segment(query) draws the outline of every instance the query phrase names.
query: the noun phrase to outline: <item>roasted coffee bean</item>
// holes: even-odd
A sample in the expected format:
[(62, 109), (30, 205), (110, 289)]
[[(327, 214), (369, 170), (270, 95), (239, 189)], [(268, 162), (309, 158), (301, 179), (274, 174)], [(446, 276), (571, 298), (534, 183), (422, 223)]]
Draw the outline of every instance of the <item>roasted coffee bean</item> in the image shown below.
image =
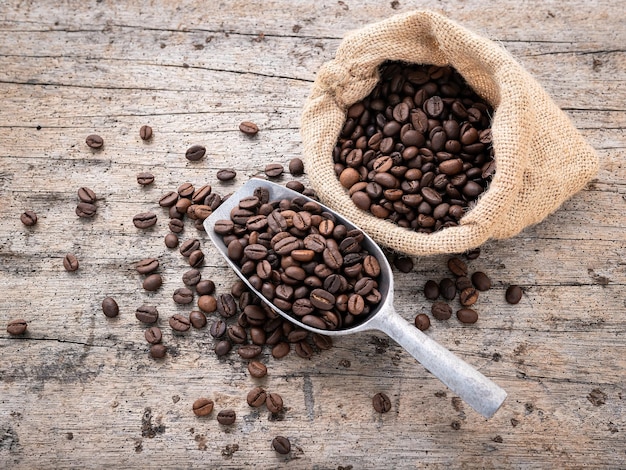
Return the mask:
[(168, 323), (172, 329), (178, 332), (184, 332), (190, 329), (191, 323), (189, 319), (180, 314), (175, 314), (169, 318)]
[[(247, 395), (247, 402), (249, 406), (257, 408), (265, 404), (267, 398), (267, 394), (265, 390), (261, 387), (257, 386), (250, 390)], [(255, 362), (253, 361), (251, 364)]]
[(248, 365), (248, 370), (251, 376), (255, 378), (261, 378), (267, 375), (267, 367), (262, 363), (258, 361), (251, 361)]
[(282, 165), (277, 163), (271, 163), (267, 165), (266, 164), (264, 171), (267, 177), (273, 178), (281, 176), (284, 171), (284, 169)]
[(162, 340), (162, 333), (159, 327), (154, 326), (147, 329), (144, 334), (146, 341), (151, 344), (157, 344), (161, 342)]
[(169, 220), (168, 226), (170, 230), (172, 233), (179, 234), (183, 232), (184, 228), (184, 223), (182, 220), (175, 218)]
[(181, 244), (179, 250), (181, 254), (185, 257), (189, 257), (194, 251), (199, 250), (200, 244), (199, 239), (193, 238), (185, 241)]
[(97, 207), (93, 204), (84, 202), (78, 202), (75, 212), (78, 217), (85, 218), (90, 218), (94, 217), (97, 211)]
[(140, 129), (139, 134), (141, 139), (145, 141), (149, 140), (152, 138), (153, 134), (153, 129), (148, 125), (143, 125)]
[(150, 347), (150, 354), (152, 358), (159, 359), (164, 358), (167, 352), (167, 347), (162, 344), (155, 344)]
[(222, 425), (231, 425), (235, 422), (236, 418), (236, 414), (234, 410), (230, 409), (226, 409), (220, 411), (217, 416), (217, 421)]
[(211, 280), (202, 280), (196, 284), (196, 290), (197, 294), (202, 296), (209, 295), (213, 294), (215, 291), (215, 285), (213, 281)]
[(79, 262), (77, 258), (74, 254), (70, 253), (69, 253), (67, 254), (66, 254), (63, 260), (63, 265), (65, 270), (69, 272), (73, 272), (79, 269)]
[(163, 282), (162, 278), (160, 274), (150, 274), (144, 279), (143, 284), (143, 288), (147, 291), (156, 291), (161, 287)]
[(454, 257), (449, 259), (447, 264), (450, 271), (456, 276), (467, 276), (468, 272), (467, 265), (460, 258)]
[(15, 319), (8, 322), (7, 328), (6, 330), (10, 335), (15, 336), (23, 335), (26, 331), (28, 326), (26, 321), (22, 319)]
[(137, 272), (141, 274), (149, 274), (155, 272), (159, 267), (159, 263), (158, 259), (154, 258), (148, 258), (141, 260), (137, 263), (136, 268)]
[(159, 201), (159, 205), (163, 207), (173, 207), (178, 202), (179, 196), (177, 192), (171, 191), (162, 196)]
[(439, 297), (440, 293), (439, 285), (434, 281), (433, 280), (429, 280), (425, 283), (424, 290), (424, 294), (427, 299), (431, 300), (435, 300)]
[(177, 188), (177, 191), (180, 197), (185, 198), (190, 198), (193, 194), (195, 191), (193, 184), (189, 182), (186, 182), (182, 184)]
[(420, 330), (423, 331), (427, 330), (430, 326), (430, 321), (429, 317), (425, 314), (421, 313), (423, 314), (418, 314), (415, 318), (414, 322), (416, 327)]
[(246, 135), (250, 136), (254, 136), (255, 135), (259, 132), (259, 128), (258, 127), (255, 123), (248, 121), (244, 121), (239, 124), (239, 130)]
[(140, 172), (142, 173), (138, 173), (136, 179), (137, 179), (137, 183), (143, 186), (149, 185), (153, 183), (155, 179), (154, 175), (152, 173), (148, 172)]
[(96, 201), (96, 195), (94, 191), (87, 187), (83, 187), (79, 188), (77, 193), (79, 201), (87, 203), (94, 204)]
[(174, 291), (173, 298), (174, 301), (179, 304), (188, 304), (193, 301), (194, 295), (192, 291), (188, 288), (184, 287), (185, 288), (179, 288)]
[(505, 297), (506, 301), (510, 304), (515, 304), (519, 303), (522, 297), (523, 292), (520, 286), (515, 285), (511, 285), (506, 289)]
[(302, 341), (295, 343), (295, 351), (298, 356), (304, 359), (310, 359), (313, 355), (313, 350), (310, 344), (306, 341)]
[(299, 158), (295, 158), (291, 159), (289, 163), (289, 172), (294, 176), (299, 176), (303, 174), (304, 172), (304, 166), (303, 161)]
[[(288, 355), (290, 351), (291, 347), (289, 343), (287, 342), (278, 342), (272, 349), (272, 356), (276, 359), (280, 359)], [(320, 317), (316, 317), (314, 318), (318, 318)]]
[[(202, 311), (207, 313), (211, 313), (217, 310), (217, 300), (212, 295), (204, 294), (199, 297), (197, 302), (198, 306)], [(199, 294), (198, 290), (200, 283), (196, 286), (196, 290)]]
[(291, 445), (289, 439), (283, 436), (276, 436), (272, 441), (272, 447), (277, 453), (285, 455), (290, 453), (291, 449)]
[(463, 254), (469, 260), (474, 260), (478, 258), (480, 256), (481, 250), (480, 248), (477, 248), (469, 250)]
[(252, 359), (260, 355), (262, 351), (262, 347), (258, 345), (254, 344), (243, 345), (239, 346), (237, 352), (241, 358), (246, 359)]
[(488, 291), (491, 287), (491, 280), (484, 272), (478, 271), (472, 274), (471, 281), (476, 288), (480, 291)]
[(198, 161), (202, 159), (205, 155), (206, 153), (206, 149), (204, 146), (198, 145), (194, 145), (187, 149), (185, 156), (189, 161)]
[(431, 312), (434, 318), (438, 320), (447, 320), (451, 317), (452, 313), (451, 307), (447, 304), (443, 302), (434, 302), (431, 307)]
[(200, 417), (207, 416), (211, 414), (214, 408), (214, 404), (213, 400), (206, 398), (200, 398), (193, 402), (192, 409), (194, 414)]
[(184, 284), (189, 287), (194, 286), (195, 286), (200, 282), (201, 278), (201, 274), (199, 270), (194, 268), (183, 273), (182, 279)]
[(453, 300), (456, 295), (456, 284), (451, 278), (445, 278), (440, 281), (439, 286), (440, 295), (447, 300)]
[(244, 344), (247, 340), (247, 332), (243, 326), (235, 324), (228, 327), (227, 332), (229, 339), (235, 344)]
[(414, 265), (412, 259), (409, 257), (400, 256), (396, 256), (393, 262), (394, 266), (400, 271), (404, 273), (407, 273), (413, 270)]
[(458, 319), (463, 323), (470, 324), (475, 323), (478, 319), (478, 315), (476, 311), (472, 309), (468, 308), (463, 308), (458, 310), (456, 314)]
[(165, 244), (167, 248), (175, 248), (178, 246), (179, 240), (178, 236), (174, 233), (170, 233), (165, 236), (164, 241)]
[(269, 412), (274, 414), (278, 413), (283, 410), (283, 399), (279, 394), (275, 393), (268, 393), (266, 397), (266, 406)]
[(460, 292), (459, 297), (461, 305), (467, 307), (473, 305), (478, 299), (479, 293), (474, 287), (469, 287)]
[(312, 337), (314, 344), (321, 350), (326, 350), (331, 349), (333, 344), (332, 342), (332, 338), (328, 336), (322, 335), (315, 333)]
[(153, 306), (145, 305), (141, 305), (143, 306), (138, 307), (135, 313), (136, 318), (143, 323), (150, 324), (157, 322), (159, 316), (157, 308)]
[(92, 134), (87, 136), (86, 141), (87, 146), (93, 149), (99, 149), (103, 147), (104, 142), (103, 138), (96, 134)]
[(216, 319), (211, 325), (210, 330), (209, 330), (211, 335), (215, 338), (220, 338), (224, 336), (225, 333), (226, 335), (227, 329), (227, 325), (225, 321), (221, 319)]
[(149, 212), (146, 212), (135, 215), (133, 219), (133, 223), (137, 228), (144, 229), (154, 226), (157, 222), (157, 218), (156, 214)]
[(106, 297), (102, 302), (102, 308), (104, 315), (110, 318), (117, 317), (119, 313), (119, 308), (117, 302), (111, 297)]
[(207, 325), (207, 320), (205, 314), (199, 311), (195, 310), (190, 312), (189, 317), (189, 321), (194, 328), (199, 329), (203, 328)]
[(226, 340), (220, 340), (215, 346), (214, 351), (218, 357), (224, 356), (228, 354), (231, 350), (232, 349), (232, 345), (230, 341)]
[(225, 318), (229, 318), (233, 316), (237, 313), (237, 306), (233, 296), (230, 294), (222, 294), (217, 297), (217, 310), (220, 315)]
[(472, 281), (466, 276), (458, 276), (455, 283), (457, 291), (461, 292), (465, 289), (473, 286)]
[(373, 396), (372, 402), (373, 406), (376, 412), (381, 413), (386, 413), (391, 410), (391, 402), (388, 396), (384, 392), (380, 392)]
[(218, 180), (223, 181), (229, 181), (235, 178), (237, 174), (235, 170), (231, 169), (222, 169), (217, 172), (216, 176)]
[(26, 210), (25, 212), (21, 214), (20, 219), (22, 223), (26, 226), (34, 226), (37, 222), (38, 218), (35, 212), (31, 210)]
[(204, 262), (204, 255), (202, 251), (200, 250), (196, 250), (192, 252), (191, 252), (188, 258), (189, 265), (192, 267), (197, 268), (202, 266)]

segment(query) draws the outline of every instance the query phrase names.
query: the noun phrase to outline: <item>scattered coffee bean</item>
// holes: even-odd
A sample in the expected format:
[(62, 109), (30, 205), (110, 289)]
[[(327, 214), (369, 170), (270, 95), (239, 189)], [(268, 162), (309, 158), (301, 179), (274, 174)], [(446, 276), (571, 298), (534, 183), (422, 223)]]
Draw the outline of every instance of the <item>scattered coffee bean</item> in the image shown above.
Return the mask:
[(198, 161), (202, 159), (205, 155), (206, 151), (206, 147), (199, 145), (194, 145), (187, 149), (185, 156), (190, 161)]
[(227, 410), (222, 410), (218, 413), (217, 420), (221, 425), (231, 425), (235, 422), (236, 418), (236, 414), (234, 410), (230, 409), (225, 409)]
[(459, 293), (460, 304), (466, 307), (473, 305), (478, 299), (479, 294), (476, 289), (472, 287), (468, 287)]
[(282, 165), (277, 163), (273, 163), (266, 165), (264, 171), (267, 177), (273, 178), (278, 177), (282, 175), (284, 171), (284, 169)]
[(168, 227), (172, 233), (177, 234), (181, 234), (184, 230), (184, 224), (183, 220), (175, 218), (172, 218), (168, 223)]
[(463, 254), (468, 260), (474, 260), (478, 258), (480, 256), (481, 250), (480, 248), (476, 248), (474, 249), (469, 250)]
[(162, 344), (155, 344), (150, 347), (150, 354), (152, 358), (159, 359), (164, 358), (167, 352), (167, 347)]
[(199, 311), (195, 310), (189, 313), (189, 320), (192, 326), (197, 329), (200, 329), (205, 327), (207, 323), (207, 320), (205, 314)]
[(456, 278), (455, 284), (457, 291), (461, 292), (465, 289), (472, 287), (473, 287), (473, 284), (471, 280), (466, 276), (460, 276)]
[(63, 265), (66, 271), (71, 272), (78, 270), (79, 266), (79, 262), (77, 258), (74, 254), (70, 253), (66, 254), (63, 260)]
[(304, 166), (303, 162), (299, 157), (298, 159), (297, 157), (290, 160), (288, 168), (292, 176), (299, 176), (303, 174), (304, 172)]
[(281, 396), (276, 393), (268, 393), (266, 399), (266, 406), (269, 412), (275, 414), (281, 412), (283, 409), (283, 400)]
[(221, 319), (216, 319), (212, 324), (210, 328), (210, 334), (215, 338), (220, 338), (224, 336), (225, 333), (226, 335), (227, 329), (227, 325), (225, 321)]
[(139, 133), (140, 137), (142, 140), (146, 141), (151, 139), (153, 135), (153, 131), (151, 127), (147, 125), (143, 125), (140, 129)]
[(153, 306), (146, 305), (142, 305), (136, 309), (135, 315), (138, 320), (143, 323), (150, 324), (157, 322), (159, 316), (157, 308)]
[(33, 226), (37, 223), (38, 219), (38, 218), (35, 212), (31, 210), (26, 210), (25, 212), (21, 214), (20, 219), (22, 223), (26, 226)]
[(478, 319), (478, 314), (475, 310), (468, 308), (463, 308), (458, 310), (456, 314), (458, 319), (463, 323), (470, 324), (475, 323)]
[(322, 335), (316, 333), (312, 336), (314, 344), (321, 350), (326, 350), (331, 349), (333, 344), (332, 342), (332, 338), (328, 336)]
[(102, 302), (102, 310), (105, 316), (110, 318), (117, 317), (119, 313), (119, 308), (117, 302), (111, 297), (106, 297)]
[(290, 441), (286, 437), (280, 436), (276, 436), (272, 441), (272, 446), (275, 451), (280, 454), (289, 454), (291, 447)]
[(178, 193), (174, 191), (170, 191), (162, 196), (159, 201), (159, 205), (162, 207), (166, 207), (169, 208), (175, 206), (175, 205), (178, 201), (179, 197)]
[(261, 406), (266, 403), (267, 395), (266, 391), (261, 387), (257, 386), (250, 390), (247, 395), (247, 402), (249, 406), (257, 408)]
[(232, 348), (232, 344), (227, 340), (220, 340), (215, 346), (214, 350), (217, 356), (221, 357), (229, 353)]
[(159, 263), (158, 259), (154, 258), (148, 258), (141, 260), (137, 263), (136, 268), (137, 272), (141, 274), (149, 274), (155, 272), (159, 267)]
[(215, 291), (215, 285), (213, 281), (211, 280), (202, 280), (196, 284), (196, 292), (201, 296), (210, 295), (214, 293)]
[(478, 271), (474, 273), (473, 272), (471, 280), (474, 286), (480, 291), (488, 291), (491, 287), (491, 280), (484, 272)]
[(468, 272), (467, 265), (459, 258), (453, 257), (448, 260), (448, 267), (451, 272), (456, 276), (467, 276)]
[(137, 174), (137, 180), (138, 184), (144, 186), (152, 184), (154, 182), (155, 178), (153, 174), (149, 172), (144, 172)]
[(372, 403), (374, 408), (376, 412), (381, 413), (386, 413), (391, 410), (391, 402), (389, 398), (385, 393), (380, 392), (373, 396)]
[[(207, 313), (211, 313), (217, 310), (217, 301), (214, 296), (205, 294), (206, 295), (201, 295), (198, 299), (197, 305), (203, 312)], [(196, 287), (196, 291), (198, 292), (198, 286), (202, 284), (200, 282)]]
[(178, 304), (183, 304), (183, 305), (191, 303), (193, 301), (194, 295), (192, 291), (188, 288), (184, 287), (185, 288), (179, 288), (175, 290), (173, 296), (173, 300)]
[(213, 400), (206, 398), (199, 398), (193, 403), (192, 407), (193, 413), (197, 416), (202, 417), (211, 414), (214, 408), (214, 404)]
[(222, 169), (217, 172), (216, 176), (218, 180), (225, 182), (225, 181), (229, 181), (235, 178), (237, 174), (235, 170), (231, 169)]
[(87, 187), (80, 187), (77, 193), (79, 201), (92, 204), (96, 202), (96, 195), (94, 191)]
[(451, 278), (445, 278), (440, 281), (439, 285), (440, 293), (443, 298), (447, 300), (453, 300), (456, 295), (456, 284)]
[(244, 121), (239, 124), (239, 130), (243, 133), (249, 136), (253, 136), (257, 134), (259, 130), (258, 126), (254, 123), (249, 121)]
[(249, 344), (240, 346), (237, 351), (240, 357), (244, 359), (252, 359), (259, 356), (262, 351), (262, 347), (258, 345), (254, 344)]
[(519, 303), (522, 297), (523, 292), (521, 287), (516, 285), (512, 285), (507, 288), (505, 295), (506, 301), (510, 304), (515, 304)]
[(78, 217), (85, 218), (90, 218), (94, 217), (97, 211), (97, 207), (93, 204), (81, 201), (77, 205), (75, 212)]
[(195, 286), (200, 282), (201, 278), (201, 274), (199, 270), (194, 268), (183, 273), (182, 279), (184, 284), (189, 287), (194, 286)]
[(285, 186), (289, 189), (290, 189), (299, 193), (303, 193), (305, 189), (305, 188), (304, 184), (298, 181), (288, 181)]
[(424, 294), (427, 299), (431, 300), (435, 300), (439, 297), (440, 293), (439, 285), (434, 281), (433, 280), (429, 280), (425, 283), (424, 290)]
[(201, 267), (203, 265), (204, 261), (204, 255), (202, 251), (200, 250), (195, 250), (190, 254), (188, 259), (189, 265), (195, 268)]
[(164, 241), (166, 247), (171, 249), (177, 247), (179, 243), (179, 239), (177, 235), (174, 233), (169, 233), (165, 236)]
[(248, 365), (248, 370), (251, 376), (255, 378), (261, 378), (267, 375), (267, 367), (262, 363), (258, 361), (251, 361)]
[(133, 223), (137, 228), (141, 229), (145, 229), (151, 227), (155, 225), (157, 221), (157, 215), (151, 212), (145, 212), (135, 215), (133, 219)]
[(147, 291), (156, 291), (161, 287), (163, 282), (162, 278), (160, 274), (150, 274), (144, 279), (143, 284), (143, 288)]
[(400, 272), (407, 273), (411, 272), (414, 266), (413, 261), (410, 257), (396, 256), (393, 262), (394, 265)]
[(195, 251), (199, 249), (200, 244), (199, 239), (193, 238), (185, 241), (181, 244), (179, 250), (182, 256), (188, 257)]
[(280, 359), (288, 355), (290, 351), (291, 347), (289, 343), (287, 342), (278, 342), (272, 349), (272, 356), (276, 359)]
[(149, 328), (145, 331), (144, 336), (147, 342), (151, 344), (157, 344), (161, 342), (162, 340), (162, 333), (159, 327), (154, 326)]
[(87, 146), (93, 149), (99, 149), (103, 147), (104, 142), (101, 136), (94, 134), (92, 134), (87, 136), (86, 141)]
[(175, 314), (169, 318), (168, 322), (171, 328), (175, 331), (180, 332), (184, 332), (190, 330), (191, 323), (189, 319), (180, 314)]
[(434, 318), (438, 320), (447, 320), (451, 317), (452, 313), (451, 307), (447, 304), (443, 302), (434, 302), (431, 307), (431, 312)]
[(421, 313), (423, 314), (418, 314), (415, 318), (414, 322), (416, 327), (420, 330), (423, 331), (427, 330), (430, 326), (430, 321), (429, 317), (425, 314)]
[(8, 322), (7, 329), (6, 331), (13, 336), (18, 336), (24, 334), (26, 331), (28, 326), (26, 321), (22, 319), (16, 319)]

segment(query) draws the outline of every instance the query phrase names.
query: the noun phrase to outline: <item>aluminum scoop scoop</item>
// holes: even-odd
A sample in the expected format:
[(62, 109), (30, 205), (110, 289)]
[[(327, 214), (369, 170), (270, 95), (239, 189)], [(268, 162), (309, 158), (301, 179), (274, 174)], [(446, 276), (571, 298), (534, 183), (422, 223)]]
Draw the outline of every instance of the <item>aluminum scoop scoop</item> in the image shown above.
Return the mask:
[[(378, 259), (381, 269), (379, 288), (382, 298), (378, 306), (361, 322), (354, 326), (336, 330), (323, 330), (311, 327), (277, 308), (258, 291), (253, 288), (234, 262), (227, 256), (227, 249), (220, 235), (215, 232), (214, 227), (217, 220), (230, 219), (230, 211), (236, 207), (241, 199), (253, 195), (256, 188), (263, 187), (270, 191), (270, 200), (291, 199), (304, 196), (287, 188), (254, 177), (232, 195), (205, 220), (204, 225), (207, 233), (219, 251), (251, 291), (278, 313), (293, 323), (306, 330), (328, 336), (343, 335), (373, 330), (378, 330), (384, 332), (398, 343), (427, 369), (485, 418), (492, 417), (506, 398), (506, 392), (496, 384), (402, 318), (395, 310), (393, 304), (394, 283), (391, 267), (379, 246), (366, 234), (361, 246)], [(358, 228), (339, 214), (322, 205), (323, 210), (332, 213), (337, 220), (349, 228)]]

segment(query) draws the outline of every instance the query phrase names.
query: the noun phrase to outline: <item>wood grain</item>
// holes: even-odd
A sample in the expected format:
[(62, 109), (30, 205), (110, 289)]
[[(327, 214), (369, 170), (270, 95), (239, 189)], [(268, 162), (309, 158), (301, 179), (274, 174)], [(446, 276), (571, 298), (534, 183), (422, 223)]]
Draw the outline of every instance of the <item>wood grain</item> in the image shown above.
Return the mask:
[[(213, 353), (214, 342), (205, 329), (176, 335), (166, 326), (169, 315), (189, 312), (170, 299), (188, 266), (178, 252), (164, 247), (168, 216), (158, 205), (159, 196), (186, 181), (212, 185), (221, 195), (231, 192), (271, 161), (286, 164), (301, 153), (300, 110), (320, 65), (331, 58), (346, 31), (415, 7), (409, 2), (348, 1), (315, 2), (282, 0), (211, 2), (7, 0), (0, 4), (0, 240), (0, 468), (354, 468), (619, 468), (626, 458), (626, 342), (626, 219), (626, 55), (622, 1), (450, 1), (435, 8), (471, 29), (501, 43), (534, 75), (598, 152), (602, 164), (596, 179), (546, 220), (510, 240), (489, 241), (469, 268), (487, 272), (495, 282), (492, 290), (480, 295), (478, 324), (466, 327), (456, 321), (436, 322), (427, 333), (508, 390), (508, 400), (492, 420), (481, 419), (399, 347), (380, 333), (336, 338), (334, 348), (305, 361), (293, 354), (279, 361), (263, 353), (270, 375), (261, 381), (250, 379), (244, 362), (234, 353), (222, 360)], [(420, 292), (425, 280), (447, 277), (446, 256), (416, 259), (416, 268), (408, 274), (396, 272), (396, 309), (409, 321), (431, 307)], [(152, 360), (133, 310), (146, 301), (158, 306), (169, 355), (164, 361)], [(219, 292), (227, 292), (235, 278), (202, 235), (187, 223), (183, 237), (200, 236), (207, 258), (202, 277), (214, 279)], [(276, 417), (246, 405), (245, 393), (257, 383), (283, 395), (287, 409)], [(134, 263), (147, 256), (159, 257), (165, 285), (155, 293), (144, 293)], [(215, 399), (216, 410), (232, 407), (239, 417), (233, 427), (220, 426), (213, 415), (203, 419), (193, 416), (191, 405), (200, 395)], [(98, 193), (98, 216), (86, 221), (75, 217), (76, 190), (85, 185)], [(153, 209), (160, 216), (156, 228), (142, 232), (132, 225), (133, 214)], [(382, 390), (391, 397), (392, 411), (380, 416), (371, 407), (371, 397)], [(9, 338), (4, 325), (14, 317), (28, 320), (28, 335)], [(99, 305), (109, 294), (119, 300), (121, 315), (107, 320)], [(269, 442), (276, 435), (288, 436), (293, 446), (289, 456), (276, 455)], [(504, 290), (512, 283), (524, 287), (523, 300), (515, 307), (504, 302)], [(207, 146), (208, 156), (198, 163), (186, 161), (183, 153), (193, 143)], [(238, 132), (242, 120), (256, 121), (262, 131), (252, 140)], [(229, 166), (239, 173), (233, 184), (218, 183), (214, 173)], [(80, 270), (66, 273), (61, 262), (67, 251), (79, 256)], [(40, 215), (38, 225), (27, 229), (18, 216), (28, 208)], [(102, 134), (105, 148), (95, 152), (84, 145), (86, 135)], [(140, 171), (153, 171), (155, 184), (143, 189), (134, 180)], [(154, 127), (154, 139), (144, 143), (137, 132), (144, 123)]]

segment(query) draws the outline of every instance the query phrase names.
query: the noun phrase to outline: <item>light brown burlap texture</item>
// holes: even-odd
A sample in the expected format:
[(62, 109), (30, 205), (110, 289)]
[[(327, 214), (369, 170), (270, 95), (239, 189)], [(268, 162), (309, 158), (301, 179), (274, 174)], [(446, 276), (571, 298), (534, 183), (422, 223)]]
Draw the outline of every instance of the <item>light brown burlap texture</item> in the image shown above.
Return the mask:
[[(500, 46), (431, 11), (417, 11), (392, 17), (348, 34), (338, 48), (335, 58), (321, 67), (303, 111), (301, 126), (305, 165), (310, 182), (324, 203), (347, 217), (381, 244), (410, 255), (424, 255), (440, 253), (459, 253), (478, 246), (491, 238), (506, 238), (514, 236), (527, 226), (539, 222), (556, 209), (569, 197), (580, 190), (597, 173), (598, 157), (564, 114), (535, 80)], [(446, 228), (431, 234), (418, 233), (378, 218), (356, 207), (334, 173), (333, 149), (345, 121), (347, 107), (368, 95), (378, 82), (378, 67), (387, 60), (421, 64), (450, 65), (457, 69), (472, 88), (496, 109), (492, 124), (492, 132), (496, 163), (496, 173), (488, 189), (465, 215), (457, 227)]]

